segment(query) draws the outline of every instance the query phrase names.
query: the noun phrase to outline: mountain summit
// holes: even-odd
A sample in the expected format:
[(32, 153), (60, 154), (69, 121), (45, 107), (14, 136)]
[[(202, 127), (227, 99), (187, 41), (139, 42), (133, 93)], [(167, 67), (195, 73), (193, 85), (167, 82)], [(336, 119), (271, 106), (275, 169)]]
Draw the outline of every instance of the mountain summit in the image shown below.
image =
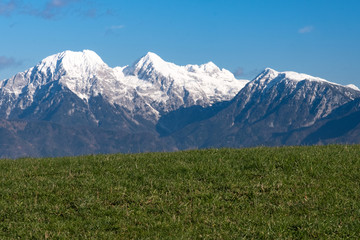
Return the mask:
[(132, 73), (135, 75), (140, 75), (148, 70), (149, 71), (153, 70), (151, 69), (165, 70), (170, 66), (168, 65), (173, 65), (173, 64), (165, 62), (161, 57), (154, 53), (150, 52), (149, 51), (146, 55), (141, 58), (135, 63), (133, 65), (131, 68), (132, 68)]
[(102, 59), (94, 52), (90, 50), (84, 50), (81, 52), (65, 51), (48, 57), (44, 59), (36, 66), (39, 71), (55, 73), (61, 69), (68, 71), (78, 73), (76, 72), (91, 73), (102, 67), (106, 66)]

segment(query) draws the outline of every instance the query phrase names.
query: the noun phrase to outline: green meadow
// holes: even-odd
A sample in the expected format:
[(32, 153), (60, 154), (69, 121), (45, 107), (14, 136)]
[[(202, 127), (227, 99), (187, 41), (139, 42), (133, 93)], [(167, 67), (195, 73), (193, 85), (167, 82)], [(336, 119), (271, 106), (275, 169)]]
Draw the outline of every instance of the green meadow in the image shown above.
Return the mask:
[(328, 146), (230, 149), (219, 149), (197, 150), (168, 153), (97, 155), (59, 158), (0, 160), (0, 239), (344, 239), (360, 239), (360, 145), (332, 145)]

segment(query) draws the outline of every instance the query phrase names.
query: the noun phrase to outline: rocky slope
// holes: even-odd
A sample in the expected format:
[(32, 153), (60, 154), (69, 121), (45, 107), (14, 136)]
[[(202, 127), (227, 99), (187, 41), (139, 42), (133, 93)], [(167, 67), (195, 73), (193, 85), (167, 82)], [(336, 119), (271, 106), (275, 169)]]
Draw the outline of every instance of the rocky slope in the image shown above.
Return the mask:
[[(327, 117), (336, 109), (352, 101), (360, 96), (360, 92), (352, 87), (332, 83), (322, 79), (303, 74), (292, 72), (280, 72), (270, 69), (265, 69), (262, 73), (244, 87), (232, 101), (230, 105), (222, 109), (213, 116), (199, 122), (193, 123), (174, 133), (173, 136), (177, 141), (177, 145), (181, 148), (204, 147), (235, 147), (265, 145), (278, 146), (278, 145), (301, 144), (304, 137), (298, 132), (294, 133), (295, 130), (312, 126), (318, 121)], [(294, 132), (289, 139), (289, 135), (290, 132)]]

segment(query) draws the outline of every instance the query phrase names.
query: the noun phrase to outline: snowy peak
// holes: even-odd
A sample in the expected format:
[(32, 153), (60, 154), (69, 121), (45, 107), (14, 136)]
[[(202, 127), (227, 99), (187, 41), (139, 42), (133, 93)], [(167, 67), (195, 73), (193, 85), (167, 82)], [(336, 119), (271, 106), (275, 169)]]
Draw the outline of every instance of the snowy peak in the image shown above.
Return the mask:
[(81, 52), (66, 51), (50, 56), (42, 60), (36, 67), (39, 71), (44, 72), (49, 72), (54, 73), (60, 69), (74, 73), (75, 72), (82, 72), (82, 73), (95, 71), (101, 67), (107, 66), (99, 56), (94, 52), (90, 50), (85, 50)]
[(261, 81), (270, 80), (270, 81), (277, 77), (279, 73), (276, 71), (270, 68), (267, 68), (256, 77), (255, 78), (253, 81), (254, 82)]
[(139, 60), (136, 64), (137, 65), (153, 64), (160, 65), (166, 63), (161, 57), (154, 53), (150, 52), (149, 52)]
[(233, 74), (225, 69), (221, 69), (211, 61), (205, 64), (199, 65), (192, 65), (180, 66), (170, 62), (165, 61), (161, 57), (154, 53), (149, 52), (130, 67), (125, 70), (125, 73), (129, 75), (136, 75), (143, 79), (150, 77), (155, 74), (163, 77), (177, 78), (182, 77), (193, 74), (200, 74), (204, 76), (208, 76), (221, 77), (221, 75), (225, 75), (230, 78), (234, 78)]
[(175, 71), (176, 72), (178, 67), (177, 65), (164, 61), (161, 57), (154, 53), (150, 52), (148, 52), (148, 53), (137, 61), (131, 66), (124, 69), (125, 76), (126, 75), (133, 75), (137, 76), (142, 79), (145, 79), (150, 77), (154, 75), (162, 75), (166, 77), (170, 75)]
[(89, 50), (85, 50), (80, 52), (66, 51), (47, 57), (41, 61), (34, 67), (29, 69), (24, 72), (17, 74), (13, 77), (0, 83), (0, 90), (4, 91), (16, 98), (21, 95), (26, 96), (28, 105), (31, 104), (36, 93), (38, 91), (44, 86), (51, 82), (57, 81), (61, 85), (66, 87), (82, 99), (86, 99), (104, 92), (115, 84), (117, 80), (112, 68), (108, 67), (95, 52)]
[(148, 53), (137, 61), (133, 66), (135, 69), (139, 69), (151, 67), (155, 66), (159, 67), (167, 63), (160, 57), (156, 54), (151, 52), (148, 52)]
[(270, 68), (267, 68), (256, 77), (251, 81), (251, 86), (256, 85), (263, 87), (261, 88), (266, 88), (270, 87), (278, 82), (279, 82), (280, 79), (278, 78), (279, 74), (280, 73)]
[(99, 56), (94, 52), (90, 50), (84, 50), (80, 52), (66, 51), (47, 57), (32, 69), (30, 69), (32, 78), (30, 81), (34, 83), (35, 88), (40, 85), (43, 85), (51, 81), (57, 81), (62, 85), (68, 88), (82, 99), (88, 99), (92, 96), (105, 93), (110, 88), (117, 82), (113, 69), (107, 66)]

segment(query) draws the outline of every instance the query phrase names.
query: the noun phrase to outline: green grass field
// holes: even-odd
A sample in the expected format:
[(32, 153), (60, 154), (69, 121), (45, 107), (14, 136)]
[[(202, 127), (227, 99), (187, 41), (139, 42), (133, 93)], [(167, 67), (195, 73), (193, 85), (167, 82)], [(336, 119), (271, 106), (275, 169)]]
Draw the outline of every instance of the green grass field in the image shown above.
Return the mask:
[(1, 181), (0, 186), (0, 239), (181, 239), (340, 239), (345, 238), (360, 239), (360, 146), (315, 146), (313, 147), (298, 147), (203, 150), (171, 153), (126, 154), (43, 159), (0, 160)]

